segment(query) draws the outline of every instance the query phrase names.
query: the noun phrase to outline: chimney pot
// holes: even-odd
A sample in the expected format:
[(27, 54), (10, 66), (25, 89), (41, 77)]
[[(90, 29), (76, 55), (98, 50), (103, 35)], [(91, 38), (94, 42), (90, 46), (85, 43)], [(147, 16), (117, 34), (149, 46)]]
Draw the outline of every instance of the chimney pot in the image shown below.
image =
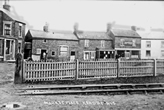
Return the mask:
[(46, 32), (50, 31), (49, 30), (48, 27), (49, 29), (49, 26), (47, 22), (43, 28), (43, 31)]
[(131, 29), (134, 31), (138, 30), (137, 29), (137, 27), (135, 26), (131, 26)]
[(77, 23), (75, 23), (74, 26), (74, 32), (78, 31), (79, 24)]

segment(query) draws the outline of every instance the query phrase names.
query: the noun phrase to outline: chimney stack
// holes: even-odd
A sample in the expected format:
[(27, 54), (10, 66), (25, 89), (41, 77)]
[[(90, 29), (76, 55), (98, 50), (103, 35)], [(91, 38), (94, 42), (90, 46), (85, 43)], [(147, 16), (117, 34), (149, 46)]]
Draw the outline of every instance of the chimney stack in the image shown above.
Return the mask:
[(135, 26), (131, 26), (131, 30), (136, 31), (137, 31), (137, 27)]
[(9, 0), (5, 0), (5, 5), (4, 3), (3, 8), (9, 11), (10, 11), (10, 9)]
[(107, 32), (109, 32), (113, 27), (115, 23), (115, 21), (111, 22), (113, 23), (109, 22), (111, 23), (107, 23)]
[(76, 23), (74, 25), (74, 32), (77, 32), (78, 30), (79, 25), (80, 24)]
[(49, 24), (47, 22), (43, 28), (43, 30), (44, 32), (48, 32), (49, 30)]

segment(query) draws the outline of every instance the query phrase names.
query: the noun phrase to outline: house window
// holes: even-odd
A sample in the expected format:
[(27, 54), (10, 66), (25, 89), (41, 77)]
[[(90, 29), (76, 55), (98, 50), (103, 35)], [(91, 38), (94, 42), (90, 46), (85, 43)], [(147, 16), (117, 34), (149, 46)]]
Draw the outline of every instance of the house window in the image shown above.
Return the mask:
[(55, 54), (55, 51), (52, 51), (52, 56), (56, 55)]
[(22, 24), (19, 24), (19, 36), (22, 37)]
[(150, 57), (151, 55), (151, 51), (150, 50), (146, 50), (146, 57)]
[(41, 49), (37, 48), (36, 53), (37, 54), (41, 54)]
[(164, 48), (164, 41), (161, 41), (161, 48)]
[(71, 56), (75, 56), (75, 51), (71, 51)]
[(21, 51), (21, 43), (18, 43), (18, 53), (22, 52)]
[(161, 50), (161, 57), (164, 57), (164, 50)]
[(103, 40), (101, 40), (101, 48), (104, 48), (105, 46), (105, 41)]
[(6, 54), (10, 54), (10, 47), (11, 43), (10, 45), (10, 40), (6, 40)]
[(95, 58), (95, 51), (84, 51), (84, 60), (94, 60)]
[(89, 47), (89, 40), (85, 40), (85, 44), (84, 45), (85, 47)]
[(3, 35), (11, 35), (11, 33), (12, 27), (11, 22), (4, 21), (4, 26)]
[(43, 43), (46, 43), (48, 41), (45, 39), (44, 38)]
[(147, 48), (151, 48), (151, 41), (146, 41), (146, 46)]
[(2, 55), (3, 51), (3, 41), (4, 40), (0, 39), (0, 55)]
[(60, 46), (59, 49), (59, 56), (67, 56), (68, 54), (68, 46)]

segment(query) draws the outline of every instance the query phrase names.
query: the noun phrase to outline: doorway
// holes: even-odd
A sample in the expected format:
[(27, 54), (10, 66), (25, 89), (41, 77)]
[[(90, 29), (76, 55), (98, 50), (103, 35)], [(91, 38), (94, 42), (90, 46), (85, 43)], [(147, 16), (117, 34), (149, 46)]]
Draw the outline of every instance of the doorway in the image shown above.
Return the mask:
[(41, 50), (41, 58), (40, 56), (41, 60), (44, 59), (45, 55), (43, 55), (47, 53), (47, 50)]

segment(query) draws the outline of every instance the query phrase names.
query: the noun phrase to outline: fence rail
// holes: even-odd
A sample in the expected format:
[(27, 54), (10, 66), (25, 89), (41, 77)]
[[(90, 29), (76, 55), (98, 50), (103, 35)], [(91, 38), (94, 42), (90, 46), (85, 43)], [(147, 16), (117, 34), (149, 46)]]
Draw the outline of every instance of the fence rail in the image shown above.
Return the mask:
[(23, 77), (23, 81), (45, 81), (64, 80), (71, 80), (90, 79), (103, 78), (122, 77), (127, 77), (146, 76), (154, 76), (162, 74), (164, 74), (164, 60), (158, 60), (151, 59), (147, 60), (121, 60), (101, 61), (77, 61), (79, 60), (72, 62), (38, 62), (32, 61), (34, 62), (28, 61), (23, 61), (23, 72), (22, 70)]

